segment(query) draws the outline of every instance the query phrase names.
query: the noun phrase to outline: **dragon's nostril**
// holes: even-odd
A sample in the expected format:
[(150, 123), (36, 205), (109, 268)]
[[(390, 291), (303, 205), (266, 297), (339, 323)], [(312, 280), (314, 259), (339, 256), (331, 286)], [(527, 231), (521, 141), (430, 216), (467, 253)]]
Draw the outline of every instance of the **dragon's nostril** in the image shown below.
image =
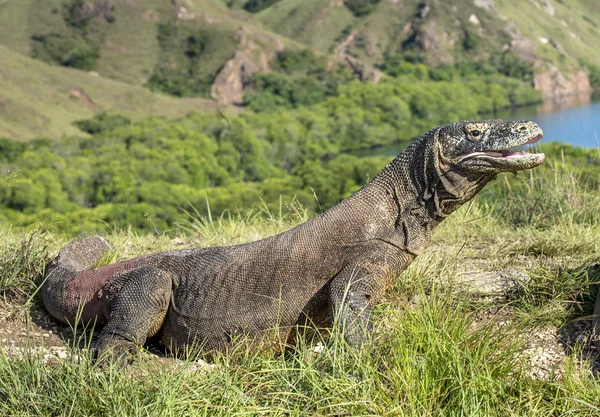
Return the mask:
[(527, 130), (527, 127), (523, 125), (523, 126), (520, 127), (520, 130), (523, 131)]

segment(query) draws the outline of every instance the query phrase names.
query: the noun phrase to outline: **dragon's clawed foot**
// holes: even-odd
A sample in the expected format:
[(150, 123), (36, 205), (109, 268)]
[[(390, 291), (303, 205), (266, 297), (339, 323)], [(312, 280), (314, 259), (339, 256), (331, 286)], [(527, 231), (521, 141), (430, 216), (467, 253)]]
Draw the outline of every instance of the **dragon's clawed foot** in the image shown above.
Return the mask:
[(123, 368), (127, 366), (131, 357), (138, 351), (138, 345), (135, 343), (118, 336), (110, 335), (112, 336), (104, 336), (99, 339), (95, 347), (95, 359), (100, 368), (105, 369), (114, 364), (119, 368)]

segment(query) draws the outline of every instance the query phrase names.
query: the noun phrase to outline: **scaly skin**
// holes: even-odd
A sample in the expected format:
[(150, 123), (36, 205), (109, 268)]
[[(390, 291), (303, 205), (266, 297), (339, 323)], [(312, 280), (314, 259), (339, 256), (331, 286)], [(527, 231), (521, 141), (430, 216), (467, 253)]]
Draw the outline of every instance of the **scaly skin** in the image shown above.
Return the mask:
[(435, 227), (456, 209), (472, 198), (499, 173), (529, 169), (541, 164), (545, 155), (503, 151), (512, 147), (537, 141), (543, 133), (534, 122), (489, 121), (461, 122), (437, 127), (416, 140), (363, 188), (328, 211), (286, 232), (248, 244), (158, 253), (95, 269), (87, 269), (110, 249), (106, 241), (98, 236), (72, 241), (50, 265), (42, 291), (42, 299), (49, 312), (58, 319), (72, 324), (80, 311), (82, 321), (105, 325), (96, 344), (100, 355), (110, 351), (117, 358), (159, 332), (165, 345), (175, 351), (194, 347), (206, 352), (227, 350), (241, 334), (258, 340), (276, 326), (285, 339), (295, 327), (308, 322), (315, 326), (331, 325), (334, 317), (341, 317), (342, 329), (349, 344), (360, 344), (371, 330), (370, 309), (392, 279), (397, 276), (426, 248)]

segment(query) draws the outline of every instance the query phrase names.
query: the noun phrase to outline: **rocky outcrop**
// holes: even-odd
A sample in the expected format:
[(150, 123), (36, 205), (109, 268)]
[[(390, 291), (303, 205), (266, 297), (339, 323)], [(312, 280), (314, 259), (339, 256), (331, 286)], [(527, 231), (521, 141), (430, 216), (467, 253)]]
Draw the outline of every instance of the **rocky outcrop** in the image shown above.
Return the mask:
[(269, 62), (275, 58), (276, 54), (284, 48), (283, 43), (276, 37), (250, 30), (242, 26), (238, 28), (235, 38), (239, 45), (239, 49), (235, 52), (233, 56), (219, 71), (211, 87), (211, 97), (215, 98), (219, 104), (234, 105), (242, 104), (243, 100), (244, 88), (249, 84), (251, 75), (257, 72), (270, 72)]
[(537, 46), (534, 41), (526, 38), (512, 39), (509, 44), (504, 48), (504, 50), (508, 49), (521, 59), (526, 62), (530, 63), (534, 63), (536, 59)]
[(92, 18), (101, 18), (110, 23), (114, 22), (115, 18), (113, 14), (115, 7), (111, 4), (110, 0), (99, 0), (97, 1), (87, 1), (75, 6), (71, 6), (70, 13), (72, 19), (76, 22), (80, 22)]
[(349, 68), (356, 74), (359, 76), (362, 81), (370, 81), (376, 83), (380, 81), (383, 76), (383, 72), (380, 71), (372, 66), (368, 65), (356, 58), (352, 57), (348, 55), (344, 55), (344, 59)]
[(68, 94), (72, 97), (79, 100), (85, 107), (96, 110), (100, 108), (100, 106), (96, 104), (86, 92), (80, 87), (75, 87), (70, 90)]
[(251, 75), (260, 70), (259, 66), (253, 62), (251, 58), (243, 51), (236, 51), (233, 57), (222, 67), (214, 81), (211, 90), (211, 96), (217, 100), (221, 104), (241, 104), (243, 100), (244, 86), (249, 83)]
[[(367, 80), (378, 83), (383, 76), (383, 73), (374, 67), (363, 62), (359, 59), (352, 56), (347, 53), (347, 49), (355, 39), (358, 33), (358, 30), (353, 30), (340, 45), (336, 46), (335, 53), (339, 58), (343, 59), (347, 66), (364, 81)], [(333, 61), (329, 61), (328, 66), (328, 72), (333, 66)]]
[(427, 61), (431, 64), (436, 65), (441, 63), (451, 65), (455, 62), (451, 52), (452, 48), (455, 42), (451, 33), (442, 30), (440, 26), (435, 19), (430, 19), (422, 25), (415, 29), (412, 40), (419, 51), (427, 53)]
[(533, 83), (535, 88), (541, 92), (544, 98), (550, 98), (564, 96), (584, 92), (588, 92), (592, 90), (588, 76), (586, 72), (582, 70), (578, 70), (567, 76), (562, 74), (557, 67), (551, 66), (549, 70), (544, 72), (534, 74), (534, 78)]

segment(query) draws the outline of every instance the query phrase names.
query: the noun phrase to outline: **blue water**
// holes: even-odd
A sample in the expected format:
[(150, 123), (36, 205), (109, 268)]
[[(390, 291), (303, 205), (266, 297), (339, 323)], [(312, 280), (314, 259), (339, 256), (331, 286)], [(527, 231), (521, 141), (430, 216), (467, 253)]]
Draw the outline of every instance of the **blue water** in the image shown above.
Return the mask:
[(512, 112), (509, 117), (503, 117), (501, 118), (531, 120), (539, 124), (542, 128), (544, 132), (544, 136), (543, 141), (553, 141), (566, 142), (576, 146), (587, 147), (600, 147), (600, 101), (581, 106), (561, 109), (551, 113), (540, 114), (533, 111), (529, 108), (518, 109)]
[[(563, 102), (546, 102), (534, 105), (505, 110), (496, 115), (488, 117), (509, 120), (532, 120), (539, 124), (544, 132), (543, 142), (553, 141), (564, 142), (583, 147), (600, 147), (600, 96), (588, 96), (570, 96)], [(406, 147), (406, 143), (387, 145), (383, 147), (355, 152), (353, 154), (360, 156), (382, 156), (393, 157)]]

